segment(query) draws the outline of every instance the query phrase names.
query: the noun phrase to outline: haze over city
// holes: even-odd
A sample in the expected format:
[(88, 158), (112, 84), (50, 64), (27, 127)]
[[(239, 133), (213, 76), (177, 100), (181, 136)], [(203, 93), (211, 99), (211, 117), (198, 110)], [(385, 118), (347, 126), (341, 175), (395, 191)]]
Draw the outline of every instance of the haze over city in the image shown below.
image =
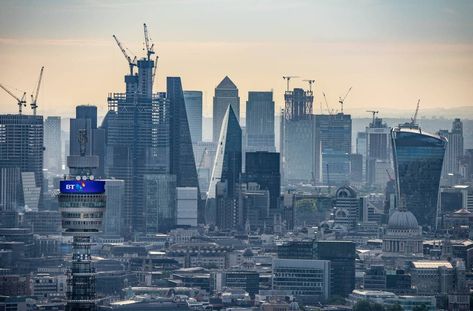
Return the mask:
[[(123, 87), (122, 74), (126, 73), (127, 65), (113, 39), (113, 33), (136, 55), (142, 54), (141, 23), (147, 22), (159, 56), (158, 70), (155, 88), (163, 90), (165, 76), (182, 76), (185, 89), (198, 89), (204, 92), (204, 116), (210, 116), (213, 91), (223, 76), (229, 75), (242, 92), (244, 101), (248, 90), (274, 90), (276, 107), (282, 107), (285, 84), (282, 75), (296, 75), (302, 78), (293, 80), (292, 86), (307, 87), (303, 79), (316, 79), (314, 112), (320, 112), (323, 90), (332, 109), (340, 109), (337, 100), (350, 86), (354, 87), (345, 108), (355, 116), (366, 116), (365, 110), (376, 107), (387, 115), (409, 116), (413, 113), (417, 99), (421, 99), (420, 115), (446, 115), (444, 109), (452, 109), (472, 117), (473, 79), (473, 21), (471, 17), (473, 6), (471, 1), (344, 1), (144, 1), (48, 1), (3, 1), (0, 15), (0, 82), (14, 89), (31, 92), (36, 82), (40, 66), (46, 66), (39, 110), (46, 114), (69, 115), (77, 104), (97, 104), (101, 116), (105, 115), (107, 91)], [(2, 91), (0, 113), (16, 112), (15, 104), (8, 105), (10, 96)]]

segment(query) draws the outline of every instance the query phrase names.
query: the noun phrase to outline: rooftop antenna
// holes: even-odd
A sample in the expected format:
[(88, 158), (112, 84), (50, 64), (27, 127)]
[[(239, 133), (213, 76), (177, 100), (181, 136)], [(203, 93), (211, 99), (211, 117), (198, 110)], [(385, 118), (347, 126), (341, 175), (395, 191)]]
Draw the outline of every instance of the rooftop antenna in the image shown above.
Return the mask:
[(35, 94), (31, 94), (31, 105), (30, 103), (31, 108), (33, 111), (33, 115), (36, 115), (36, 111), (38, 106), (37, 101), (41, 84), (42, 80), (43, 73), (44, 69), (44, 66), (42, 66), (40, 72)]
[(25, 98), (26, 96), (26, 92), (24, 92), (21, 98), (19, 98), (10, 91), (4, 86), (1, 83), (0, 86), (3, 89), (11, 96), (15, 99), (17, 100), (18, 109), (19, 111), (19, 115), (23, 114), (22, 113), (22, 107), (26, 107), (26, 102)]
[(350, 87), (347, 92), (343, 98), (339, 97), (339, 102), (341, 106), (341, 112), (343, 115), (343, 107), (345, 99), (346, 99), (350, 92), (352, 88), (353, 87)]

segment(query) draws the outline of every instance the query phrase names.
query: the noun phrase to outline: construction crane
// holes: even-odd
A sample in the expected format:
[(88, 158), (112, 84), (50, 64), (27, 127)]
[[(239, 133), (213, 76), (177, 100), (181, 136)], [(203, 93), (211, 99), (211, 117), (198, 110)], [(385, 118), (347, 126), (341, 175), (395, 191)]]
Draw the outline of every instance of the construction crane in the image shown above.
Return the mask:
[(31, 102), (30, 106), (33, 111), (33, 115), (36, 115), (36, 111), (38, 106), (37, 103), (37, 101), (41, 84), (44, 69), (44, 65), (43, 67), (41, 67), (40, 73), (36, 89), (36, 92), (33, 94), (31, 94)]
[(19, 108), (19, 113), (21, 116), (22, 112), (22, 107), (26, 107), (26, 102), (25, 98), (26, 96), (26, 92), (24, 92), (21, 98), (19, 98), (10, 91), (4, 86), (1, 83), (0, 86), (3, 89), (11, 96), (15, 99), (17, 100), (18, 110)]
[(147, 56), (148, 61), (149, 60), (151, 59), (151, 55), (155, 53), (154, 50), (154, 43), (151, 43), (146, 23), (144, 23), (144, 30), (145, 44)]
[(156, 56), (153, 70), (152, 77), (152, 85), (154, 85), (154, 82), (156, 74), (157, 68), (157, 64), (159, 57), (160, 56)]
[(411, 125), (416, 125), (416, 122), (419, 109), (420, 104), (420, 100), (419, 98), (417, 104), (416, 109), (414, 115), (411, 119)]
[(341, 112), (343, 115), (343, 107), (345, 99), (346, 99), (350, 92), (352, 88), (353, 87), (350, 87), (347, 92), (343, 98), (339, 97), (339, 102), (341, 106)]
[(138, 57), (134, 56), (133, 60), (128, 54), (125, 49), (122, 45), (121, 43), (115, 35), (113, 35), (113, 37), (115, 40), (118, 46), (122, 52), (128, 63), (130, 68), (130, 75), (133, 75), (133, 67), (137, 66), (136, 60), (137, 58)]
[(330, 108), (327, 101), (325, 93), (323, 91), (323, 95), (326, 107), (329, 114), (329, 115), (333, 115), (333, 112)]
[(304, 80), (302, 81), (308, 82), (309, 86), (309, 90), (312, 94), (312, 84), (315, 83), (315, 80)]
[(386, 171), (386, 172), (390, 181), (393, 181), (394, 180), (388, 170), (387, 168)]
[(294, 78), (300, 78), (297, 76), (283, 76), (283, 79), (286, 80), (287, 86), (287, 87), (286, 91), (289, 92), (289, 84), (291, 79)]
[(368, 112), (372, 113), (372, 124), (376, 123), (375, 122), (375, 115), (379, 113), (379, 111), (369, 110), (365, 111)]

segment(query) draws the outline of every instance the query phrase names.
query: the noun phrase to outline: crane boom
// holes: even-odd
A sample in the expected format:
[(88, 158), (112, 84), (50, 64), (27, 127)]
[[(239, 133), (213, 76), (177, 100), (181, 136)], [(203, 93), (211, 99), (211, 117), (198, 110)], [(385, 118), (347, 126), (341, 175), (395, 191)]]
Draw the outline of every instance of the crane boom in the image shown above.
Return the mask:
[(132, 60), (131, 58), (121, 43), (115, 35), (113, 35), (113, 37), (115, 40), (117, 44), (128, 63), (130, 68), (130, 75), (133, 75), (133, 67), (136, 66), (136, 55)]
[(315, 83), (315, 80), (308, 79), (306, 80), (302, 80), (309, 83), (309, 91), (312, 92), (312, 84)]
[(22, 112), (22, 107), (26, 107), (26, 102), (25, 100), (26, 92), (24, 92), (20, 100), (20, 98), (19, 98), (14, 94), (10, 91), (4, 86), (1, 84), (0, 83), (0, 87), (4, 90), (11, 96), (15, 99), (17, 100), (17, 104), (19, 109), (19, 113), (21, 116)]
[(353, 87), (350, 87), (347, 92), (343, 98), (340, 97), (339, 100), (339, 102), (341, 106), (341, 113), (343, 113), (343, 107), (345, 99), (346, 99), (350, 92), (352, 88)]
[(289, 92), (289, 83), (292, 77), (293, 78), (298, 78), (298, 76), (283, 76), (283, 79), (286, 80), (287, 86), (287, 87), (286, 91)]
[(155, 53), (154, 50), (154, 44), (150, 43), (151, 40), (150, 39), (149, 34), (146, 23), (144, 23), (144, 31), (145, 43), (147, 55), (148, 60), (150, 60), (151, 55)]
[(156, 74), (157, 68), (157, 64), (159, 57), (160, 56), (156, 56), (155, 62), (152, 75), (152, 85), (154, 85), (154, 82)]
[(365, 111), (368, 112), (372, 113), (372, 123), (374, 126), (375, 120), (375, 115), (379, 113), (379, 111), (369, 110)]
[(37, 103), (37, 101), (43, 76), (44, 66), (41, 67), (41, 68), (39, 77), (36, 89), (36, 92), (33, 94), (31, 94), (31, 103), (30, 105), (33, 111), (33, 115), (36, 115), (36, 110), (38, 106)]
[(329, 106), (327, 101), (325, 93), (323, 91), (323, 95), (326, 107), (329, 114), (331, 115), (333, 114), (332, 111)]
[(416, 124), (417, 117), (419, 109), (420, 104), (420, 100), (419, 98), (417, 104), (416, 109), (414, 115), (411, 119), (411, 124), (414, 125)]

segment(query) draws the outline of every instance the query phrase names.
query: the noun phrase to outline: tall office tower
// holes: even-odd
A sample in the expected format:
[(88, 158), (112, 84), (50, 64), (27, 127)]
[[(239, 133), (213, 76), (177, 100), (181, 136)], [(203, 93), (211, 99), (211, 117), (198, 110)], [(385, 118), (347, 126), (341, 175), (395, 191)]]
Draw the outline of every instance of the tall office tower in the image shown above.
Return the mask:
[(239, 192), (238, 188), (242, 167), (242, 132), (236, 116), (231, 105), (229, 105), (223, 119), (215, 158), (207, 198), (207, 211), (217, 216), (216, 220), (221, 219), (222, 221), (216, 221), (219, 228), (226, 229), (230, 226), (236, 226), (238, 221), (237, 219), (227, 221), (238, 207), (236, 203)]
[(427, 133), (423, 131), (416, 125), (412, 124), (405, 124), (391, 130), (391, 134), (396, 181), (397, 193), (397, 202), (402, 205), (406, 206), (407, 210), (413, 213), (421, 226), (435, 228), (437, 213), (437, 205), (440, 179), (447, 140), (443, 137)]
[(203, 112), (202, 108), (203, 106), (202, 91), (184, 91), (184, 98), (187, 115), (192, 142), (194, 143), (202, 141), (202, 120)]
[[(191, 187), (199, 189), (199, 185), (191, 138), (188, 121), (184, 96), (180, 77), (167, 77), (167, 98), (170, 102), (170, 173), (176, 176), (176, 181), (177, 187)], [(199, 223), (204, 223), (204, 217), (203, 204), (198, 204), (202, 207), (199, 210)], [(196, 198), (200, 203), (200, 189)]]
[(245, 180), (248, 182), (254, 182), (258, 184), (261, 190), (268, 190), (270, 195), (270, 211), (278, 210), (280, 205), (279, 201), (281, 190), (280, 161), (280, 157), (279, 153), (271, 152), (264, 152), (261, 151), (257, 152), (246, 152), (246, 159)]
[(363, 181), (366, 181), (366, 154), (367, 156), (366, 143), (367, 138), (366, 136), (366, 132), (359, 132), (357, 133), (356, 142), (356, 153), (362, 155), (362, 169)]
[(104, 122), (107, 128), (107, 149), (106, 176), (124, 180), (125, 184), (124, 209), (124, 228), (128, 239), (133, 232), (142, 232), (145, 228), (144, 175), (149, 174), (168, 174), (170, 170), (170, 104), (163, 94), (152, 94), (152, 69), (155, 65), (154, 61), (147, 58), (140, 59), (137, 64), (138, 74), (125, 76), (126, 92), (110, 94), (108, 98), (109, 111)]
[(359, 218), (360, 200), (357, 194), (353, 188), (348, 186), (345, 186), (338, 189), (335, 196), (334, 209), (334, 222), (336, 226), (342, 227), (346, 230), (351, 230), (355, 229)]
[(455, 175), (460, 173), (459, 164), (464, 152), (463, 126), (463, 124), (460, 119), (456, 118), (452, 124), (452, 129), (450, 132), (446, 131), (441, 131), (439, 134), (447, 138), (448, 142), (446, 150), (443, 168), (442, 173), (442, 178), (446, 178), (450, 173)]
[(70, 155), (67, 160), (70, 173), (69, 179), (60, 180), (60, 192), (58, 199), (62, 219), (63, 235), (73, 237), (72, 267), (69, 269), (66, 311), (91, 311), (96, 310), (95, 279), (95, 270), (92, 264), (91, 253), (91, 236), (99, 233), (102, 227), (102, 221), (106, 206), (105, 181), (95, 180), (92, 174), (93, 169), (97, 167), (99, 161), (98, 156), (88, 154), (87, 149), (88, 141), (87, 130), (83, 129), (78, 132), (79, 155)]
[(176, 191), (177, 187), (176, 176), (169, 174), (144, 174), (144, 211), (145, 215), (144, 224), (146, 233), (166, 233), (175, 228), (177, 223)]
[(105, 184), (106, 206), (107, 206), (104, 217), (103, 234), (109, 236), (120, 236), (123, 231), (123, 220), (122, 213), (123, 215), (124, 196), (125, 184), (123, 180), (113, 179), (105, 179)]
[(105, 175), (105, 156), (106, 142), (105, 135), (106, 137), (105, 129), (97, 128), (97, 107), (90, 105), (80, 105), (76, 107), (76, 118), (70, 118), (70, 136), (69, 155), (79, 155), (79, 144), (75, 138), (80, 130), (86, 130), (89, 138), (87, 148), (89, 155), (97, 155), (99, 158), (99, 164), (97, 168), (95, 168), (93, 173), (95, 176), (104, 177)]
[(273, 92), (262, 92), (250, 91), (248, 94), (248, 100), (246, 104), (246, 129), (247, 135), (246, 148), (246, 152), (259, 151), (275, 152), (275, 138), (274, 123), (275, 105), (273, 99)]
[[(324, 181), (324, 170), (329, 172), (326, 176), (326, 180), (332, 179), (329, 175), (333, 172), (337, 171), (338, 163), (338, 158), (340, 161), (340, 165), (346, 166), (346, 157), (351, 154), (352, 134), (352, 122), (351, 115), (340, 113), (335, 114), (323, 115), (315, 115), (315, 171), (318, 172), (316, 181)], [(324, 164), (324, 153), (327, 160)]]
[(228, 76), (226, 76), (215, 89), (215, 94), (213, 100), (213, 141), (216, 142), (218, 141), (221, 130), (222, 121), (229, 105), (231, 105), (238, 122), (240, 117), (240, 99), (238, 95), (238, 89)]
[[(24, 193), (22, 189), (27, 189), (33, 181), (35, 188), (43, 189), (43, 116), (21, 115), (0, 115), (0, 211), (10, 211), (25, 207), (25, 196), (31, 196), (31, 193)], [(33, 206), (28, 207), (32, 209), (38, 209), (42, 204), (42, 190), (34, 199)], [(31, 174), (35, 175), (32, 179), (22, 180), (22, 176), (32, 176)], [(27, 180), (29, 185), (25, 188)], [(32, 202), (30, 197), (28, 202)]]
[(386, 169), (390, 170), (391, 166), (390, 156), (391, 152), (390, 139), (390, 129), (380, 118), (374, 116), (372, 121), (366, 129), (366, 161), (367, 183), (370, 185), (377, 185), (383, 188), (388, 180), (388, 176), (386, 173)]
[(284, 95), (285, 101), (284, 115), (281, 119), (281, 133), (280, 138), (281, 142), (280, 147), (282, 159), (282, 168), (283, 178), (286, 182), (299, 181), (306, 181), (313, 180), (316, 173), (313, 166), (314, 152), (313, 144), (314, 142), (314, 121), (312, 113), (313, 97), (312, 91), (305, 91), (299, 88), (296, 88), (292, 91), (287, 90)]
[(44, 168), (48, 169), (52, 173), (58, 174), (62, 172), (62, 161), (61, 154), (62, 156), (61, 131), (61, 118), (56, 116), (50, 116), (45, 119), (44, 124), (44, 144), (45, 148), (44, 155)]

